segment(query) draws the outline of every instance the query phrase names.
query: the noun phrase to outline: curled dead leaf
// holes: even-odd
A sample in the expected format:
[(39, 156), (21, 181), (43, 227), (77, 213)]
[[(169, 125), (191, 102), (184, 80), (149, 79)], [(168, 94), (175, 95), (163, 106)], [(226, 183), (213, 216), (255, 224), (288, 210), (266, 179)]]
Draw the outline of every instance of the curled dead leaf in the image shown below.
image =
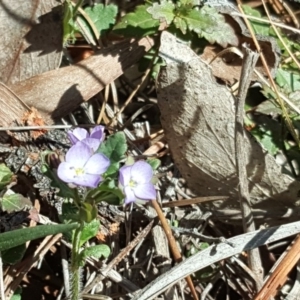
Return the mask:
[[(218, 84), (212, 74), (209, 66), (204, 62), (188, 47), (176, 41), (175, 37), (164, 31), (161, 40), (160, 55), (166, 61), (167, 65), (160, 75), (158, 81), (158, 102), (161, 112), (161, 120), (172, 155), (177, 166), (190, 187), (199, 196), (229, 196), (227, 201), (215, 201), (209, 205), (220, 219), (229, 221), (240, 220), (240, 206), (238, 202), (238, 182), (235, 161), (234, 130), (235, 124), (235, 113), (234, 98), (225, 86)], [(299, 198), (300, 182), (287, 175), (282, 173), (281, 167), (277, 164), (274, 157), (264, 151), (261, 146), (245, 131), (245, 148), (247, 152), (247, 158), (246, 162), (250, 196), (252, 205), (263, 222), (276, 222), (286, 217), (290, 220), (298, 219), (300, 202)]]

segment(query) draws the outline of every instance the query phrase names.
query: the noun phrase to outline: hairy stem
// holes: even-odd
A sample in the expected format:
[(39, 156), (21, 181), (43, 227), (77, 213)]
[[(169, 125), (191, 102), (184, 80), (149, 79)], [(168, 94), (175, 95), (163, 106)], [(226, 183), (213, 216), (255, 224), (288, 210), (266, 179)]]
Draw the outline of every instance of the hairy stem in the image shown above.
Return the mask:
[(80, 291), (80, 285), (81, 287), (80, 280), (80, 262), (79, 257), (80, 243), (80, 239), (82, 230), (82, 226), (80, 226), (80, 227), (76, 229), (73, 238), (72, 245), (71, 266), (71, 281), (72, 285), (71, 290), (71, 298), (72, 300), (76, 300), (80, 299), (79, 295)]

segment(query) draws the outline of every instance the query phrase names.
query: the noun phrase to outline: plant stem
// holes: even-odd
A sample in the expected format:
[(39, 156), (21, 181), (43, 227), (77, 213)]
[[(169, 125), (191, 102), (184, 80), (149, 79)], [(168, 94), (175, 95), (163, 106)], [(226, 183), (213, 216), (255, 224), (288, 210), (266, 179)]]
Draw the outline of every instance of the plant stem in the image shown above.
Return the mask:
[(75, 205), (79, 208), (81, 205), (80, 197), (79, 196), (78, 191), (75, 187), (74, 192), (74, 198), (73, 198)]
[[(244, 106), (247, 93), (251, 80), (251, 76), (256, 64), (259, 54), (255, 53), (245, 46), (244, 47), (244, 56), (240, 80), (239, 90), (238, 92), (236, 104), (235, 144), (237, 173), (239, 182), (239, 198), (243, 222), (243, 228), (245, 233), (248, 232), (255, 231), (255, 225), (251, 205), (249, 189), (249, 184), (246, 164), (248, 155), (247, 150), (245, 147), (245, 143), (246, 139), (244, 127)], [(263, 283), (263, 271), (262, 262), (258, 248), (255, 248), (248, 252), (248, 260), (250, 268), (255, 275), (256, 287), (257, 292), (259, 291)]]
[(72, 245), (71, 266), (71, 273), (72, 281), (71, 279), (72, 284), (71, 291), (71, 299), (73, 300), (77, 300), (81, 298), (79, 298), (80, 288), (80, 263), (79, 256), (80, 244), (80, 240), (82, 229), (82, 224), (80, 227), (76, 229), (73, 238)]

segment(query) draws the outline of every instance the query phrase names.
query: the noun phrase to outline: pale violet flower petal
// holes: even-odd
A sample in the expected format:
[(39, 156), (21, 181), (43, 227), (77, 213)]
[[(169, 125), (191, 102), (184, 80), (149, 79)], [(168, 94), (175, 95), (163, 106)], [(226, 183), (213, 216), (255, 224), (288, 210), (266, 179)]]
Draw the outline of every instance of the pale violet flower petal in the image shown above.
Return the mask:
[(72, 131), (68, 131), (67, 134), (70, 141), (72, 145), (74, 145), (79, 141), (77, 137), (74, 135)]
[(143, 161), (138, 161), (132, 165), (131, 174), (131, 179), (138, 183), (145, 183), (149, 182), (152, 178), (153, 176), (153, 172), (151, 167), (147, 162)]
[(98, 139), (100, 142), (100, 143), (104, 140), (105, 136), (104, 132), (105, 128), (104, 126), (100, 125), (96, 126), (92, 129), (90, 136), (90, 138)]
[(124, 190), (125, 196), (126, 194), (125, 200), (125, 204), (128, 204), (132, 202), (135, 202), (136, 198), (134, 193), (130, 187), (125, 187)]
[(76, 185), (87, 187), (89, 187), (93, 188), (97, 187), (100, 182), (101, 178), (99, 175), (91, 174), (84, 174), (80, 176), (76, 176), (72, 182), (73, 183)]
[(104, 155), (99, 153), (96, 153), (91, 156), (87, 162), (84, 167), (85, 172), (89, 174), (97, 174), (99, 175), (105, 173), (110, 164), (110, 162), (108, 158)]
[(123, 166), (119, 171), (119, 185), (123, 191), (125, 195), (125, 204), (132, 202), (138, 201), (139, 199), (144, 201), (156, 199), (156, 191), (154, 186), (152, 182), (151, 182), (153, 174), (152, 168), (147, 162), (143, 161), (139, 161), (130, 166)]
[(92, 138), (86, 138), (82, 140), (82, 142), (89, 146), (92, 150), (93, 149), (94, 152), (98, 149), (101, 143), (102, 142), (98, 139)]
[(150, 200), (156, 199), (156, 191), (153, 184), (151, 183), (144, 183), (146, 184), (141, 184), (137, 185), (134, 189), (134, 193), (136, 197), (141, 199)]
[(131, 170), (132, 166), (124, 166), (120, 168), (119, 173), (119, 181), (123, 187), (128, 185), (130, 181), (131, 177)]
[[(98, 185), (102, 179), (101, 175), (106, 171), (109, 166), (110, 162), (108, 158), (102, 154), (96, 153), (95, 155), (92, 148), (83, 141), (79, 141), (70, 148), (66, 155), (66, 162), (61, 163), (58, 168), (57, 175), (58, 173), (59, 178), (65, 182), (80, 186), (91, 187), (93, 188), (98, 186)], [(89, 139), (88, 137), (83, 140)]]
[(68, 136), (70, 140), (73, 145), (77, 143), (77, 142), (82, 140), (88, 137), (89, 137), (89, 135), (88, 131), (82, 128), (77, 128), (72, 131), (68, 131)]
[(67, 162), (63, 162), (58, 166), (57, 173), (58, 177), (63, 181), (69, 183), (73, 182), (73, 179), (76, 174), (75, 175), (75, 170), (72, 164)]
[(72, 164), (75, 168), (83, 168), (86, 163), (93, 153), (91, 148), (87, 145), (81, 142), (78, 142), (70, 148), (66, 155), (66, 162), (68, 162)]

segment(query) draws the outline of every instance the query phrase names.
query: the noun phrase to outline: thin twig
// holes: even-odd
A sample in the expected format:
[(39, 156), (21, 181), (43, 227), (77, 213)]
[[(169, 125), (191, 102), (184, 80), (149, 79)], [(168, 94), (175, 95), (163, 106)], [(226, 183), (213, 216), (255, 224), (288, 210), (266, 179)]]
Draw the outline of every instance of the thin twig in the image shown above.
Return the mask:
[[(182, 257), (177, 245), (176, 241), (173, 235), (170, 227), (158, 203), (156, 200), (152, 200), (151, 202), (157, 214), (162, 226), (164, 230), (169, 243), (170, 249), (176, 262), (180, 262), (182, 261)], [(190, 276), (187, 276), (185, 279), (195, 300), (199, 299), (197, 294), (192, 280)]]
[[(241, 50), (240, 50), (236, 47), (230, 47), (226, 49), (219, 52), (209, 63), (210, 64), (218, 57), (219, 57), (229, 52), (231, 53), (235, 53), (237, 55), (241, 58), (243, 58), (243, 54)], [(278, 91), (278, 94), (285, 103), (292, 109), (300, 115), (300, 109), (290, 100), (281, 92)], [(272, 89), (274, 92), (275, 93), (272, 82), (269, 82), (258, 70), (254, 70), (254, 72), (257, 76), (262, 84), (264, 84), (268, 87)]]
[[(281, 97), (274, 80), (271, 75), (266, 59), (258, 42), (254, 32), (248, 19), (244, 17), (243, 17), (246, 25), (257, 50), (260, 55), (261, 60), (269, 79), (271, 85), (276, 95), (276, 100), (278, 103), (282, 111), (283, 119), (289, 131), (293, 137), (298, 147), (300, 148), (300, 142), (299, 137), (293, 126), (292, 122), (287, 111), (287, 109)], [(242, 6), (241, 0), (237, 0), (238, 6), (238, 8), (244, 16), (244, 12)]]
[(128, 255), (131, 250), (144, 238), (145, 238), (152, 228), (153, 222), (152, 220), (138, 235), (134, 240), (129, 243), (126, 247), (122, 249), (118, 255), (102, 270), (100, 270), (100, 274), (96, 277), (90, 285), (86, 286), (82, 292), (83, 293), (88, 293), (93, 287), (96, 284), (103, 280), (107, 275), (111, 269), (118, 265), (121, 260), (123, 260), (126, 255)]
[(236, 12), (232, 12), (231, 15), (234, 16), (245, 17), (249, 19), (258, 21), (264, 23), (272, 24), (278, 27), (286, 29), (296, 33), (300, 33), (300, 30), (282, 23), (277, 22), (273, 21), (270, 19), (268, 20), (261, 18), (253, 16), (252, 16), (245, 14), (244, 15), (240, 13)]
[(13, 281), (8, 285), (6, 287), (6, 295), (7, 297), (11, 297), (13, 293), (19, 285), (22, 280), (24, 277), (37, 263), (49, 250), (62, 236), (62, 234), (58, 234), (54, 236), (46, 236), (37, 249), (34, 253), (33, 257), (30, 258), (26, 260), (26, 261), (19, 264), (21, 266), (17, 269), (18, 273), (14, 273)]
[(143, 76), (140, 83), (137, 85), (123, 105), (120, 109), (115, 115), (108, 125), (111, 125), (120, 115), (132, 100), (133, 98), (139, 90), (142, 85), (146, 82), (146, 80), (152, 69), (152, 67), (154, 63), (157, 56), (157, 51), (150, 62), (150, 64), (147, 70)]
[(205, 197), (199, 197), (190, 199), (186, 199), (182, 200), (172, 201), (166, 202), (162, 204), (162, 207), (176, 207), (185, 206), (202, 203), (213, 201), (226, 200), (230, 197), (227, 196), (209, 196)]
[(2, 127), (1, 126), (0, 131), (8, 131), (6, 130), (13, 131), (23, 131), (34, 130), (51, 129), (69, 129), (75, 127), (72, 125), (46, 125), (42, 126), (16, 126)]
[(157, 277), (149, 284), (137, 293), (131, 300), (146, 300), (157, 299), (157, 296), (187, 276), (194, 273), (222, 260), (241, 253), (244, 251), (250, 250), (285, 238), (300, 233), (300, 221), (296, 222), (285, 224), (279, 226), (247, 233), (229, 238), (228, 242), (232, 243), (234, 247), (224, 244), (218, 246), (212, 245), (205, 249), (187, 258), (182, 262), (178, 264), (165, 273)]
[(171, 227), (172, 231), (173, 231), (176, 233), (188, 235), (198, 238), (207, 243), (213, 243), (217, 244), (222, 243), (228, 243), (225, 237), (215, 237), (207, 236), (203, 234), (198, 232), (196, 228), (189, 229), (185, 228), (177, 227)]
[[(240, 81), (239, 91), (238, 92), (236, 106), (236, 115), (235, 138), (236, 160), (237, 171), (239, 182), (239, 197), (241, 209), (244, 232), (250, 232), (255, 230), (255, 226), (251, 208), (246, 165), (246, 156), (247, 154), (244, 147), (245, 143), (244, 118), (244, 106), (247, 93), (250, 83), (252, 74), (259, 56), (258, 53), (254, 53), (244, 45), (244, 57)], [(249, 257), (248, 257), (250, 268), (256, 276), (256, 287), (258, 292), (263, 282), (263, 268), (258, 248), (253, 250), (249, 251)]]
[(257, 300), (271, 299), (271, 297), (275, 296), (277, 292), (279, 287), (283, 286), (287, 279), (287, 275), (289, 274), (291, 270), (297, 263), (299, 261), (300, 255), (299, 246), (300, 248), (300, 235), (298, 234), (292, 243), (281, 256), (277, 261), (275, 265), (270, 272), (270, 276), (265, 282), (262, 288), (259, 292), (254, 299)]
[(125, 102), (124, 104), (120, 109), (115, 115), (111, 121), (109, 125), (113, 124), (113, 123), (121, 114), (131, 101), (147, 78), (151, 70), (151, 68), (148, 68), (143, 77), (141, 81), (132, 92), (128, 98)]
[[(274, 24), (271, 23), (271, 26), (279, 39), (290, 56), (299, 69), (300, 69), (300, 64), (299, 62), (287, 45), (279, 32)], [(266, 5), (265, 1), (262, 0), (262, 3), (263, 5), (268, 18), (270, 19), (271, 17), (268, 9)]]

